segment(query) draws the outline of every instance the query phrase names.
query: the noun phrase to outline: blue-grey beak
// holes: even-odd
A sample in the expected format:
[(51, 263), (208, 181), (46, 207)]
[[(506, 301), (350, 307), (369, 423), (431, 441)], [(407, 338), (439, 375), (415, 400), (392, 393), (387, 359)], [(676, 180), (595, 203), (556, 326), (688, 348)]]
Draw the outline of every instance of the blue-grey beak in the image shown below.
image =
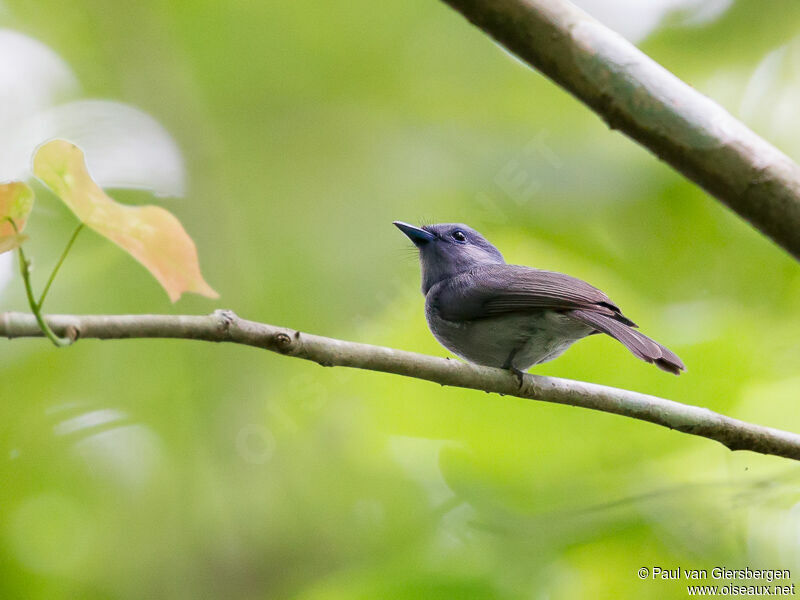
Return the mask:
[(394, 221), (393, 224), (399, 229), (417, 246), (421, 245), (436, 239), (435, 235), (421, 228), (399, 221)]

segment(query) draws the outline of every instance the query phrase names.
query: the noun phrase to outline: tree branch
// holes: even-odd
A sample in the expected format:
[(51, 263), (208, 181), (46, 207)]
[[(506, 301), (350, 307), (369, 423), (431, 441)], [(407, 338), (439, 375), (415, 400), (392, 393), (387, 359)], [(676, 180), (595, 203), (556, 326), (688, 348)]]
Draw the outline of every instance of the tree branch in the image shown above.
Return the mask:
[[(136, 315), (85, 316), (49, 315), (45, 320), (56, 334), (75, 341), (81, 338), (112, 339), (135, 338), (178, 338), (243, 344), (318, 363), (324, 366), (342, 366), (396, 374), (431, 381), (439, 384), (587, 408), (630, 417), (717, 441), (732, 450), (746, 450), (800, 460), (800, 435), (740, 421), (709, 410), (639, 393), (576, 381), (526, 374), (521, 385), (508, 371), (393, 349), (318, 336), (239, 318), (231, 311), (218, 311), (207, 316)], [(9, 338), (42, 337), (42, 332), (33, 314), (7, 312), (0, 314), (0, 336)]]
[(721, 201), (800, 260), (800, 167), (784, 154), (754, 133), (717, 104), (676, 77), (620, 36), (604, 26), (566, 0), (442, 0), (523, 60), (544, 74), (591, 108), (614, 129), (618, 129), (638, 142)]

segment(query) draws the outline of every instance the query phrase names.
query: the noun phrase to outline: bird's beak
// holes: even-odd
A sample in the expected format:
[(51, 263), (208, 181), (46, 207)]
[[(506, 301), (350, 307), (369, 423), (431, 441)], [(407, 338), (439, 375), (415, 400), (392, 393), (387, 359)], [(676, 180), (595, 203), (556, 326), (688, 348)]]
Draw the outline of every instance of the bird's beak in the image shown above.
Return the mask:
[(400, 229), (416, 246), (420, 246), (437, 238), (435, 235), (425, 230), (400, 221), (394, 221), (393, 224)]

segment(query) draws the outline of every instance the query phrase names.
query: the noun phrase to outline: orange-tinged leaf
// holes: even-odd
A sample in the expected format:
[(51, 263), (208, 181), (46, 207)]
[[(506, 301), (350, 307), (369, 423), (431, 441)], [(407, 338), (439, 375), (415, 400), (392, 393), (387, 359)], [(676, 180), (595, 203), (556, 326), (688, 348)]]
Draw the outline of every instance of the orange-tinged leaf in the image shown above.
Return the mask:
[[(24, 243), (28, 236), (17, 234), (24, 229), (28, 217), (32, 209), (34, 200), (34, 194), (30, 187), (21, 182), (0, 183), (0, 254), (13, 249)], [(17, 232), (7, 219), (11, 218), (16, 226)]]
[(165, 289), (173, 303), (185, 292), (193, 292), (212, 298), (219, 296), (204, 280), (200, 271), (195, 244), (175, 217), (165, 209), (155, 206), (128, 206), (113, 201), (92, 179), (88, 172), (82, 151), (75, 145), (63, 140), (53, 140), (40, 147), (34, 157), (34, 174), (51, 188), (81, 221), (128, 252), (149, 270)]
[(0, 254), (14, 249), (18, 247), (28, 239), (28, 236), (21, 234), (14, 234), (7, 236), (0, 236)]

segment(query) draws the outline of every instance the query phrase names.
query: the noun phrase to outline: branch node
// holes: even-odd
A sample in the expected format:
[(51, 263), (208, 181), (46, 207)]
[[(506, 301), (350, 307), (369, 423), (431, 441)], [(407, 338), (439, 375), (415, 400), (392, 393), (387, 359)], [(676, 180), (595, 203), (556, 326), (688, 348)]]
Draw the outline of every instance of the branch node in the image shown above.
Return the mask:
[(277, 351), (281, 353), (286, 354), (290, 351), (293, 345), (292, 339), (286, 332), (280, 332), (275, 334), (273, 339)]
[(232, 310), (226, 309), (218, 309), (211, 315), (218, 320), (218, 327), (222, 333), (228, 333), (231, 326), (239, 318)]

